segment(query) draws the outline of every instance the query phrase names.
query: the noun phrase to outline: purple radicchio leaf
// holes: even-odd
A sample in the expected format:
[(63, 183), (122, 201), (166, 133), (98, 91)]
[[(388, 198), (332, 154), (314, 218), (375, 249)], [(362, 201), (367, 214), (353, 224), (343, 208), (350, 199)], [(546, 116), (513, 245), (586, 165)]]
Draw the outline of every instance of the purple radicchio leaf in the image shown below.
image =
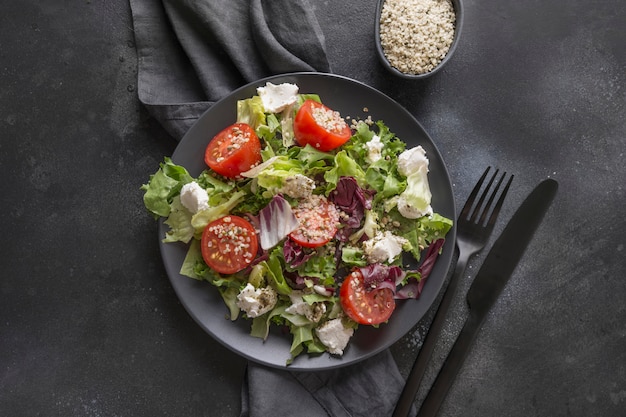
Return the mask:
[(306, 288), (307, 286), (305, 281), (305, 277), (300, 276), (297, 272), (284, 271), (284, 276), (288, 285), (293, 289), (302, 290)]
[(365, 288), (379, 289), (384, 288), (389, 288), (395, 293), (397, 285), (404, 279), (405, 273), (399, 266), (389, 266), (378, 263), (374, 263), (360, 268), (359, 269), (363, 276)]
[[(438, 239), (430, 244), (428, 248), (425, 256), (421, 264), (418, 268), (415, 274), (408, 272), (409, 277), (406, 284), (396, 292), (395, 298), (398, 299), (409, 299), (407, 298), (418, 299), (421, 294), (428, 277), (432, 271), (432, 270), (439, 255), (440, 250), (446, 239)], [(419, 280), (411, 275), (417, 275), (421, 278)]]
[[(292, 289), (303, 290), (308, 288), (309, 284), (313, 282), (313, 285), (319, 285), (320, 281), (319, 277), (307, 276), (302, 276), (296, 271), (291, 272), (287, 271), (284, 271), (284, 276), (288, 284)], [(328, 287), (324, 286), (325, 290), (330, 293), (334, 293), (335, 289), (334, 287)]]
[(330, 201), (338, 208), (348, 216), (340, 218), (343, 225), (337, 233), (336, 238), (341, 241), (347, 241), (350, 235), (361, 226), (365, 210), (371, 208), (374, 191), (365, 190), (361, 188), (353, 177), (344, 177), (340, 178), (335, 189), (331, 193), (329, 197)]
[(259, 215), (260, 245), (263, 250), (269, 249), (277, 244), (290, 233), (298, 227), (299, 223), (288, 202), (279, 194), (274, 196), (267, 206), (260, 210)]
[(283, 249), (283, 253), (286, 263), (290, 265), (293, 268), (297, 268), (302, 265), (311, 258), (314, 254), (314, 252), (307, 253), (303, 247), (294, 242), (290, 239), (287, 239), (284, 244)]

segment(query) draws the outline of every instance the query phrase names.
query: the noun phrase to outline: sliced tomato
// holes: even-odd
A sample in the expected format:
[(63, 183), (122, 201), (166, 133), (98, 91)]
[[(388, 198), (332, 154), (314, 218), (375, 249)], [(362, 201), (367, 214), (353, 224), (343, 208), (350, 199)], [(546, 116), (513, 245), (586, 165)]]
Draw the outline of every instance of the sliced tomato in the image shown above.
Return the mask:
[(220, 131), (208, 144), (205, 153), (205, 163), (213, 170), (219, 174), (229, 178), (236, 178), (243, 172), (247, 171), (257, 164), (261, 162), (261, 143), (253, 128), (246, 123), (236, 123)]
[(353, 320), (358, 323), (368, 325), (376, 325), (387, 321), (392, 314), (395, 308), (395, 302), (392, 289), (387, 288), (375, 289), (365, 288), (363, 274), (357, 270), (353, 270), (345, 279), (340, 289), (340, 302), (345, 313)]
[(342, 145), (350, 139), (351, 135), (351, 131), (348, 125), (339, 113), (314, 100), (306, 100), (302, 105), (296, 114), (294, 121), (294, 133), (297, 143), (301, 146), (305, 146), (308, 144), (322, 151), (329, 151)]
[(215, 271), (222, 274), (233, 274), (242, 270), (250, 264), (256, 256), (258, 248), (258, 240), (254, 227), (246, 220), (240, 216), (227, 215), (216, 220), (208, 224), (203, 232), (201, 240), (201, 253), (206, 264)]
[(313, 195), (308, 200), (302, 201), (297, 207), (291, 208), (299, 223), (299, 227), (290, 233), (289, 237), (298, 244), (302, 246), (311, 248), (323, 246), (331, 240), (336, 234), (339, 217), (338, 211), (334, 205), (322, 196)]

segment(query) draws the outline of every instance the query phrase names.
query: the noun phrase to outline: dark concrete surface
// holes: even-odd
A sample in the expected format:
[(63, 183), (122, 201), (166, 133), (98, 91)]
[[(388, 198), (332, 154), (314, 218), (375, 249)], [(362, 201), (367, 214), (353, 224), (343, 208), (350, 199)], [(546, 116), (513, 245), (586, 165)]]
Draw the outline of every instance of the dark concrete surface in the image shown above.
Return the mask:
[[(0, 257), (0, 416), (239, 416), (239, 392), (246, 363), (214, 341), (195, 324), (177, 300), (161, 264), (154, 221), (144, 212), (139, 188), (176, 144), (139, 104), (136, 95), (136, 58), (129, 6), (125, 0), (60, 1), (5, 0), (0, 3), (0, 157), (3, 221)], [(547, 177), (559, 180), (560, 192), (529, 249), (484, 325), (440, 414), (444, 416), (623, 416), (626, 409), (626, 376), (625, 159), (626, 4), (622, 0), (557, 2), (553, 0), (513, 2), (467, 0), (462, 39), (448, 68), (426, 81), (412, 82), (390, 78), (377, 63), (372, 39), (375, 1), (312, 1), (324, 30), (334, 72), (368, 83), (396, 99), (417, 117), (434, 139), (448, 165), (458, 205), (462, 205), (473, 184), (487, 165), (502, 167), (517, 175), (496, 233), (535, 184)], [(420, 404), (467, 313), (461, 292), (415, 404)], [(433, 311), (391, 349), (404, 375), (408, 373)], [(472, 261), (462, 293), (487, 251)]]

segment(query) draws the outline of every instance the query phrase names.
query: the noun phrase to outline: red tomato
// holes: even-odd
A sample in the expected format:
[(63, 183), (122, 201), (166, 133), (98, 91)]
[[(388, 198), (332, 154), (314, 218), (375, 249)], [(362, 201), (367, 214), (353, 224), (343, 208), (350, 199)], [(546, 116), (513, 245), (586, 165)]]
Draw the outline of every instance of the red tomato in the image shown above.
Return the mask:
[(376, 325), (387, 321), (395, 309), (395, 302), (392, 290), (388, 288), (376, 289), (365, 288), (363, 276), (359, 270), (354, 270), (345, 279), (340, 289), (340, 302), (345, 313), (353, 320), (358, 323), (368, 325)]
[(253, 226), (246, 220), (240, 217), (231, 215), (227, 215), (216, 220), (208, 224), (203, 232), (201, 240), (201, 252), (204, 260), (207, 265), (218, 273), (227, 274), (233, 274), (240, 271), (249, 265), (256, 256), (258, 248), (258, 240)]
[(335, 111), (313, 100), (306, 100), (300, 108), (297, 113), (294, 120), (294, 132), (297, 143), (301, 146), (305, 146), (309, 144), (315, 148), (322, 151), (329, 151), (342, 145), (350, 139), (351, 135), (351, 130), (343, 118)]
[(234, 178), (261, 162), (261, 145), (258, 137), (252, 127), (244, 123), (236, 123), (220, 131), (208, 144), (205, 153), (205, 163), (212, 169), (219, 174), (229, 178)]
[(292, 209), (294, 214), (299, 222), (299, 227), (289, 235), (292, 240), (304, 247), (312, 248), (322, 246), (329, 242), (335, 235), (337, 231), (337, 224), (339, 219), (339, 215), (336, 207), (323, 196), (313, 196), (308, 200), (302, 202), (296, 207)]

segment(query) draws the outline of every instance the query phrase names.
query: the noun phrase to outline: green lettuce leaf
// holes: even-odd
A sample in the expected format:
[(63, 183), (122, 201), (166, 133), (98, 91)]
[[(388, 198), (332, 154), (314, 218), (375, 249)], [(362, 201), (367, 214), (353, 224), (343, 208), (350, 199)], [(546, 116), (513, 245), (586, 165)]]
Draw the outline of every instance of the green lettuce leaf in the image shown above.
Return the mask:
[(333, 190), (336, 186), (340, 177), (344, 176), (353, 177), (362, 188), (365, 188), (367, 185), (364, 171), (355, 160), (350, 157), (344, 149), (335, 155), (335, 166), (326, 172), (324, 176), (325, 181), (329, 183), (330, 185), (326, 192), (328, 193)]
[(222, 286), (217, 288), (225, 304), (228, 308), (230, 315), (230, 320), (233, 321), (237, 320), (240, 312), (241, 311), (237, 304), (237, 297), (239, 293), (239, 288), (232, 286)]
[(312, 331), (313, 324), (306, 326), (291, 326), (290, 330), (293, 337), (291, 348), (290, 347), (291, 358), (295, 358), (301, 353), (303, 352), (307, 342), (313, 341), (313, 329)]
[(259, 338), (266, 340), (269, 334), (270, 326), (272, 324), (274, 317), (281, 316), (284, 312), (287, 307), (285, 304), (275, 306), (272, 310), (267, 313), (253, 319), (251, 327), (251, 336)]
[(398, 231), (398, 235), (407, 239), (410, 244), (410, 252), (418, 262), (420, 259), (422, 250), (430, 245), (430, 243), (444, 237), (452, 227), (453, 221), (435, 212), (432, 216), (424, 216), (415, 220), (406, 219), (395, 210), (388, 214), (400, 225)]
[(297, 271), (300, 276), (307, 277), (314, 277), (318, 278), (321, 285), (332, 285), (335, 283), (334, 278), (337, 272), (336, 263), (333, 252), (324, 248), (319, 248), (313, 256), (312, 256), (303, 264), (294, 269), (289, 266), (286, 266), (287, 270), (293, 271)]
[(203, 280), (204, 269), (208, 269), (207, 268), (203, 261), (202, 254), (201, 256), (200, 242), (194, 239), (191, 243), (188, 249), (185, 257), (181, 266), (180, 274), (197, 280)]
[(279, 294), (288, 295), (292, 292), (291, 288), (286, 281), (283, 274), (282, 251), (282, 247), (276, 247), (270, 254), (268, 260), (266, 262), (268, 267), (267, 274), (267, 281)]
[(255, 131), (260, 126), (266, 124), (266, 117), (263, 104), (261, 98), (258, 96), (254, 96), (247, 99), (237, 101), (237, 122), (241, 123), (245, 123), (251, 126)]
[(223, 198), (222, 196), (232, 191), (235, 187), (235, 183), (232, 181), (224, 181), (215, 177), (209, 170), (204, 170), (198, 177), (196, 181), (200, 186), (206, 190), (209, 197), (209, 205), (216, 205), (216, 200)]
[(275, 114), (266, 114), (266, 124), (259, 126), (256, 130), (257, 135), (268, 145), (262, 150), (262, 156), (264, 161), (277, 154), (278, 153), (284, 153), (281, 129), (281, 122)]
[(194, 236), (194, 229), (191, 221), (192, 215), (182, 204), (178, 195), (173, 198), (171, 205), (170, 206), (170, 212), (168, 218), (163, 222), (171, 228), (167, 231), (164, 240), (162, 241), (167, 243), (180, 241), (186, 243), (188, 243)]
[(342, 260), (346, 265), (351, 267), (356, 266), (361, 267), (367, 265), (367, 261), (365, 257), (362, 249), (352, 246), (344, 246), (342, 249)]
[(170, 214), (170, 204), (174, 196), (178, 195), (183, 185), (194, 180), (184, 167), (175, 164), (166, 156), (155, 174), (151, 175), (148, 184), (142, 185), (141, 189), (145, 192), (143, 198), (145, 207), (152, 213), (155, 218), (166, 217)]
[(271, 165), (259, 172), (256, 178), (258, 186), (265, 188), (270, 193), (266, 198), (277, 193), (280, 188), (283, 187), (286, 178), (304, 174), (303, 165), (301, 161), (288, 158), (287, 156), (276, 156)]

